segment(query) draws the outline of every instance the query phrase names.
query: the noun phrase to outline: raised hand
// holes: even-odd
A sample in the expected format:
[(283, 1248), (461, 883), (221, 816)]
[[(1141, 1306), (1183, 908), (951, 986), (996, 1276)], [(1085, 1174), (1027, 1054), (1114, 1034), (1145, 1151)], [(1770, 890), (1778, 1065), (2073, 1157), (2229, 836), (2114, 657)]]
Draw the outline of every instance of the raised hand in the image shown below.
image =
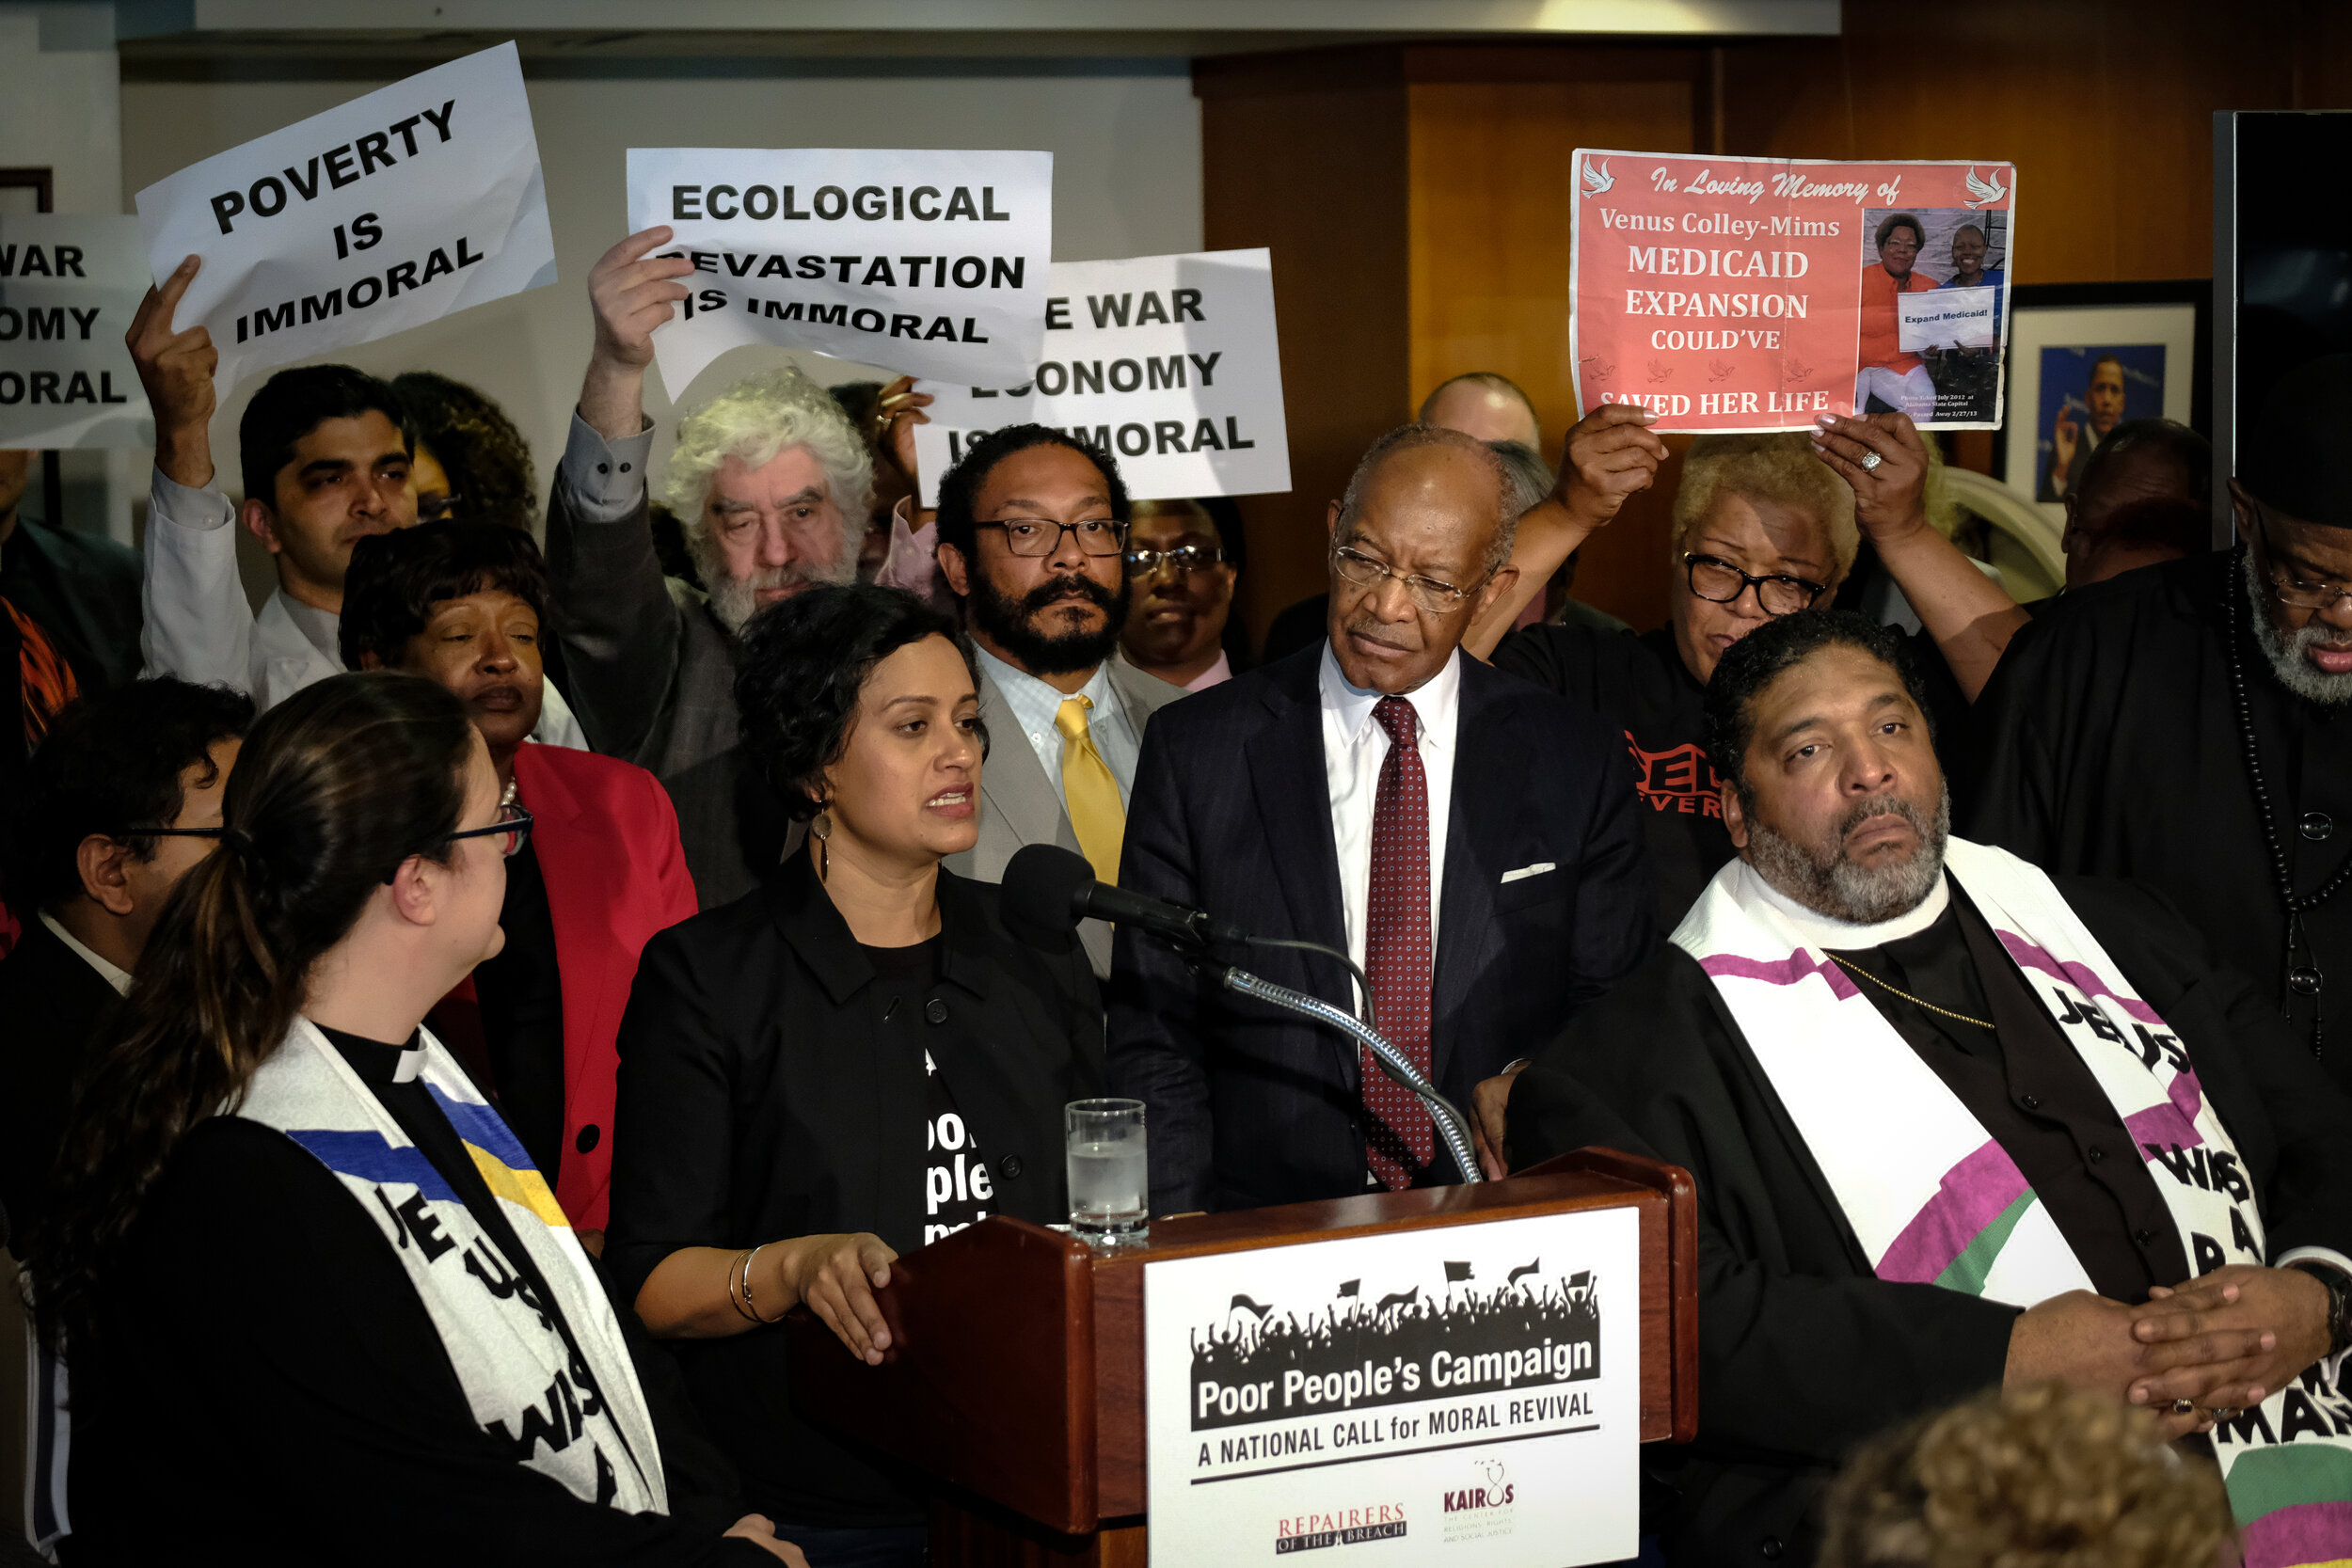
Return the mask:
[(2051, 477), (2053, 487), (2062, 489), (2073, 466), (2079, 445), (2079, 423), (2074, 419), (2071, 408), (2061, 405), (2054, 426)]
[(580, 417), (610, 441), (635, 436), (644, 428), (642, 390), (644, 369), (653, 359), (652, 332), (675, 315), (675, 305), (691, 292), (676, 280), (693, 271), (691, 261), (682, 257), (661, 258), (649, 254), (671, 239), (674, 231), (664, 225), (632, 234), (608, 250), (590, 271), (588, 288), (595, 322), (595, 343), (580, 403)]
[(209, 447), (209, 422), (218, 405), (214, 378), (219, 356), (202, 324), (176, 333), (172, 325), (179, 304), (200, 268), (200, 259), (191, 254), (159, 288), (148, 291), (124, 339), (152, 411), (156, 434), (156, 465), (167, 478), (195, 489), (211, 484), (215, 471)]
[(1568, 434), (1553, 496), (1587, 531), (1610, 523), (1630, 496), (1649, 487), (1667, 454), (1663, 441), (1649, 430), (1657, 416), (1638, 404), (1605, 404), (1578, 422)]
[(883, 387), (877, 397), (874, 430), (870, 436), (875, 451), (894, 466), (909, 488), (915, 488), (916, 462), (914, 425), (930, 422), (925, 409), (933, 404), (932, 394), (914, 392), (914, 376), (900, 376)]
[[(1923, 440), (1907, 414), (1896, 411), (1860, 418), (1821, 415), (1811, 436), (1815, 452), (1847, 482), (1855, 498), (1856, 520), (1863, 532), (1878, 544), (1897, 539), (1928, 526), (1923, 497), (1931, 463)], [(1874, 453), (1879, 462), (1866, 467)]]

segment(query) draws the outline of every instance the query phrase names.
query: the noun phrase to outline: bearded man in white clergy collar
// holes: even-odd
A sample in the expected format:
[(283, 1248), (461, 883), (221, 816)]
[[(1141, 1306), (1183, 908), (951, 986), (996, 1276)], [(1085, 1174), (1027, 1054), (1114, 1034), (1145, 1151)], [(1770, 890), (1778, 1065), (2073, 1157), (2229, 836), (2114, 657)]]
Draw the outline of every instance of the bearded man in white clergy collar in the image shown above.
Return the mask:
[(1948, 796), (1916, 679), (1895, 633), (1853, 615), (1812, 610), (1772, 621), (1727, 652), (1706, 689), (1711, 756), (1737, 859), (1717, 874), (1661, 952), (1577, 1020), (1507, 1086), (1507, 1152), (1515, 1167), (1589, 1143), (1630, 1148), (1689, 1168), (1700, 1194), (1701, 1428), (1692, 1445), (1644, 1449), (1670, 1562), (1811, 1561), (1820, 1488), (1847, 1450), (1882, 1429), (1987, 1387), (2059, 1380), (2130, 1402), (2224, 1469), (2251, 1568), (2352, 1559), (2352, 1396), (2337, 1380), (2352, 1323), (2352, 1105), (2247, 978), (2219, 965), (2182, 913), (2139, 884), (2048, 876), (2004, 850), (1950, 837)]

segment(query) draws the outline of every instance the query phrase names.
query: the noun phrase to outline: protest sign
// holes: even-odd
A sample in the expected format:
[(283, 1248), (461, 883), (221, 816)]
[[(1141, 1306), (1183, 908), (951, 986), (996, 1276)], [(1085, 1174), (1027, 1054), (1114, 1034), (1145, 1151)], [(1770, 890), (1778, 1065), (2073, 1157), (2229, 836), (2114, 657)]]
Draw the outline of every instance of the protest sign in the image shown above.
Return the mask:
[(666, 224), (675, 238), (660, 255), (691, 258), (691, 296), (652, 337), (663, 381), (675, 399), (720, 353), (755, 342), (802, 348), (913, 374), (963, 382), (1011, 381), (1025, 373), (1038, 352), (1051, 247), (1052, 155), (1043, 151), (635, 149), (627, 154), (628, 206), (631, 231)]
[(204, 262), (174, 315), (177, 331), (204, 324), (220, 356), (215, 382), (226, 389), (246, 373), (385, 337), (485, 302), (554, 282), (556, 275), (538, 151), (515, 46), (509, 42), (414, 76), (191, 166), (138, 193), (136, 202), (153, 279), (159, 284), (193, 252)]
[(136, 218), (126, 216), (0, 214), (0, 449), (67, 449), (152, 445), (153, 436), (149, 407), (124, 341), (148, 282)]
[(1001, 426), (1029, 422), (1048, 424), (1116, 455), (1132, 499), (1150, 499), (1286, 491), (1290, 477), (1268, 250), (1255, 249), (1053, 264), (1043, 312), (1043, 346), (1012, 384), (975, 387), (921, 381), (915, 389), (933, 395), (929, 423), (914, 427), (922, 505), (935, 505), (938, 481), (972, 438)]
[(2016, 171), (2009, 163), (1782, 161), (1579, 149), (1571, 253), (1571, 338), (1580, 409), (1629, 402), (1654, 409), (1661, 432), (1762, 431), (1808, 427), (1820, 415), (1903, 410), (1919, 425), (1991, 429), (2002, 421), (2002, 358)]

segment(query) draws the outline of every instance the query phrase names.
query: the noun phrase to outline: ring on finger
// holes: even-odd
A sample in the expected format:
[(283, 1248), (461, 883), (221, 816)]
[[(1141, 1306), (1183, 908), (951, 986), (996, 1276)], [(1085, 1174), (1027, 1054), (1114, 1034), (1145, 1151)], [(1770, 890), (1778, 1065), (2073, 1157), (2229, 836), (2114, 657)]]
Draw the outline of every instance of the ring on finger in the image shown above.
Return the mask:
[(1883, 460), (1881, 453), (1874, 451), (1866, 453), (1859, 466), (1866, 471), (1873, 471), (1879, 467)]
[(2188, 1416), (2194, 1412), (2195, 1406), (2190, 1399), (2185, 1397), (2175, 1399), (2171, 1403), (2171, 1413), (2176, 1416)]

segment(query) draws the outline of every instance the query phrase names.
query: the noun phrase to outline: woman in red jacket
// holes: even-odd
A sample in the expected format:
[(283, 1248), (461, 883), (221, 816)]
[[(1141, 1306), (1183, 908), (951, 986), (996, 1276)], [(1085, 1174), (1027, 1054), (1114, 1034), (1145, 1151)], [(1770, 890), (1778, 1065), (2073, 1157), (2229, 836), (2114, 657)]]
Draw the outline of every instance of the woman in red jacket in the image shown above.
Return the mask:
[(607, 1214), (617, 1031), (644, 942), (697, 911), (670, 800), (651, 772), (612, 757), (530, 742), (544, 691), (539, 632), (547, 611), (546, 569), (536, 543), (521, 531), (441, 522), (359, 540), (346, 582), (340, 648), (350, 669), (398, 668), (429, 676), (457, 695), (485, 739), (507, 801), (531, 812), (534, 827), (528, 846), (510, 862), (501, 921), (506, 945), (437, 1007), (430, 1023), (495, 1093), (503, 1115), (591, 1251), (599, 1251)]

